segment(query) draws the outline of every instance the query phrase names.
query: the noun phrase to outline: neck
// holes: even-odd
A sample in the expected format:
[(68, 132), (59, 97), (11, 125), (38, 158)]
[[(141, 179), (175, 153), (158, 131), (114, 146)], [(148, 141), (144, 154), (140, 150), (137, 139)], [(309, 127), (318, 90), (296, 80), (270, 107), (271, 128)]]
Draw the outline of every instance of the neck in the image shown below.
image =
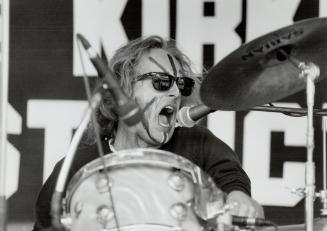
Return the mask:
[(117, 131), (114, 142), (113, 143), (114, 148), (118, 151), (127, 149), (142, 148), (148, 148), (152, 147), (153, 148), (157, 148), (141, 139), (139, 136), (136, 132), (137, 129), (127, 127), (125, 124), (118, 124)]

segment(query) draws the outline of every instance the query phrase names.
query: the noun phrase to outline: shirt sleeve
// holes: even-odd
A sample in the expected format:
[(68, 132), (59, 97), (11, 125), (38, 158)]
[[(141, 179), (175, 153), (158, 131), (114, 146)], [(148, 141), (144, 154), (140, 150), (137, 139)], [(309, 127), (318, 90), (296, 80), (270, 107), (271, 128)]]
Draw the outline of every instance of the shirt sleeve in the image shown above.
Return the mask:
[(213, 179), (219, 188), (228, 193), (235, 190), (243, 191), (250, 196), (251, 194), (251, 184), (249, 178), (245, 172), (242, 167), (239, 159), (236, 153), (226, 144), (207, 130), (205, 137), (203, 140), (203, 146), (204, 150), (202, 154), (202, 158), (204, 171), (208, 173)]
[(209, 131), (210, 130), (205, 127), (196, 125), (196, 126), (190, 128), (180, 127), (176, 128), (173, 136), (169, 142), (162, 147), (163, 149), (184, 157), (188, 159), (198, 166), (213, 179), (217, 186), (226, 193), (236, 190), (242, 191), (250, 196), (251, 192), (251, 188), (249, 178), (242, 168), (238, 155), (226, 144)]

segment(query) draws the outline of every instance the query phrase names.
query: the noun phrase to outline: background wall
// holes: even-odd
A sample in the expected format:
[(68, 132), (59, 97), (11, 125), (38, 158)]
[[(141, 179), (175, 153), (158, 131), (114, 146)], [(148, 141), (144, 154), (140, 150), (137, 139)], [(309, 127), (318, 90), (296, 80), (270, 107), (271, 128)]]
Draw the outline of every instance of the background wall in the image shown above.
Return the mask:
[[(200, 69), (202, 65), (209, 69), (230, 52), (236, 49), (243, 43), (250, 41), (254, 38), (306, 18), (327, 16), (327, 1), (321, 0), (165, 0), (51, 0), (44, 1), (37, 0), (22, 1), (11, 0), (10, 64), (8, 142), (8, 174), (9, 220), (14, 223), (28, 223), (34, 220), (34, 204), (38, 191), (54, 165), (66, 152), (72, 133), (78, 124), (86, 105), (80, 63), (74, 34), (81, 32), (103, 56), (111, 57), (113, 51), (128, 40), (144, 35), (155, 34), (176, 39), (177, 43), (194, 62), (194, 68)], [(265, 206), (266, 216), (280, 224), (303, 223), (303, 198), (289, 192), (291, 188), (304, 187), (304, 163), (306, 159), (305, 138), (306, 118), (290, 117), (282, 114), (250, 111), (252, 112), (216, 112), (208, 117), (208, 127), (219, 137), (227, 142), (239, 155), (245, 168), (252, 180), (252, 195)], [(315, 155), (317, 182), (317, 190), (321, 189), (322, 179), (322, 144), (321, 117), (315, 117)], [(279, 101), (284, 106), (305, 106), (305, 95), (303, 91)], [(316, 101), (315, 108), (322, 108), (327, 102), (325, 87), (327, 81), (321, 81), (317, 86)], [(92, 65), (87, 63), (87, 75), (96, 76)], [(316, 211), (318, 217), (320, 204), (316, 202)]]

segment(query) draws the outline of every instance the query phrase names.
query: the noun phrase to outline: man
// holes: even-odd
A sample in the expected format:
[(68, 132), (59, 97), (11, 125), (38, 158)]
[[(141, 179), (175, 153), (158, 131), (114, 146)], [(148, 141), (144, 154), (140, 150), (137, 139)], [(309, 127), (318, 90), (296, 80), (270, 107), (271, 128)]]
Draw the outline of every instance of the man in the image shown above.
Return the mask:
[[(114, 152), (126, 149), (143, 148), (155, 148), (172, 152), (188, 159), (200, 167), (211, 176), (219, 188), (227, 193), (227, 203), (238, 203), (231, 212), (236, 215), (252, 217), (264, 217), (262, 207), (250, 197), (250, 182), (246, 174), (242, 169), (236, 154), (225, 144), (205, 128), (198, 126), (191, 128), (176, 127), (176, 113), (184, 102), (191, 96), (195, 81), (187, 76), (193, 76), (189, 60), (176, 47), (173, 42), (168, 42), (157, 36), (134, 40), (118, 50), (111, 60), (110, 65), (122, 87), (128, 95), (136, 101), (141, 108), (147, 108), (143, 117), (143, 121), (134, 126), (130, 127), (118, 119), (115, 113), (110, 93), (104, 91), (102, 101), (97, 110), (97, 115), (104, 149), (106, 153)], [(54, 190), (56, 179), (60, 170), (61, 163), (58, 163), (41, 191), (36, 206), (37, 219), (34, 230), (38, 230), (51, 225), (50, 212), (50, 206), (51, 196)], [(78, 150), (70, 173), (70, 177), (84, 165), (98, 157), (94, 137), (94, 132), (90, 129), (88, 136)]]

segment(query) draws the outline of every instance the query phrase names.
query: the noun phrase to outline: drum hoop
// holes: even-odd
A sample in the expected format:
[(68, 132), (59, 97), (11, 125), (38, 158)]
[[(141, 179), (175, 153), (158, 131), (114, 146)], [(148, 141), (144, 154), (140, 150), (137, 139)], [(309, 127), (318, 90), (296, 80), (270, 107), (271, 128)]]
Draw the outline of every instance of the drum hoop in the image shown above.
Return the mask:
[(125, 231), (131, 230), (131, 231), (136, 229), (139, 230), (143, 230), (146, 228), (151, 228), (151, 230), (158, 230), (159, 227), (161, 229), (159, 230), (168, 231), (181, 231), (185, 230), (180, 227), (174, 226), (173, 226), (158, 224), (138, 224), (134, 225), (127, 225), (119, 227), (119, 229), (117, 228), (111, 228), (107, 230), (110, 231), (122, 231), (127, 230)]

